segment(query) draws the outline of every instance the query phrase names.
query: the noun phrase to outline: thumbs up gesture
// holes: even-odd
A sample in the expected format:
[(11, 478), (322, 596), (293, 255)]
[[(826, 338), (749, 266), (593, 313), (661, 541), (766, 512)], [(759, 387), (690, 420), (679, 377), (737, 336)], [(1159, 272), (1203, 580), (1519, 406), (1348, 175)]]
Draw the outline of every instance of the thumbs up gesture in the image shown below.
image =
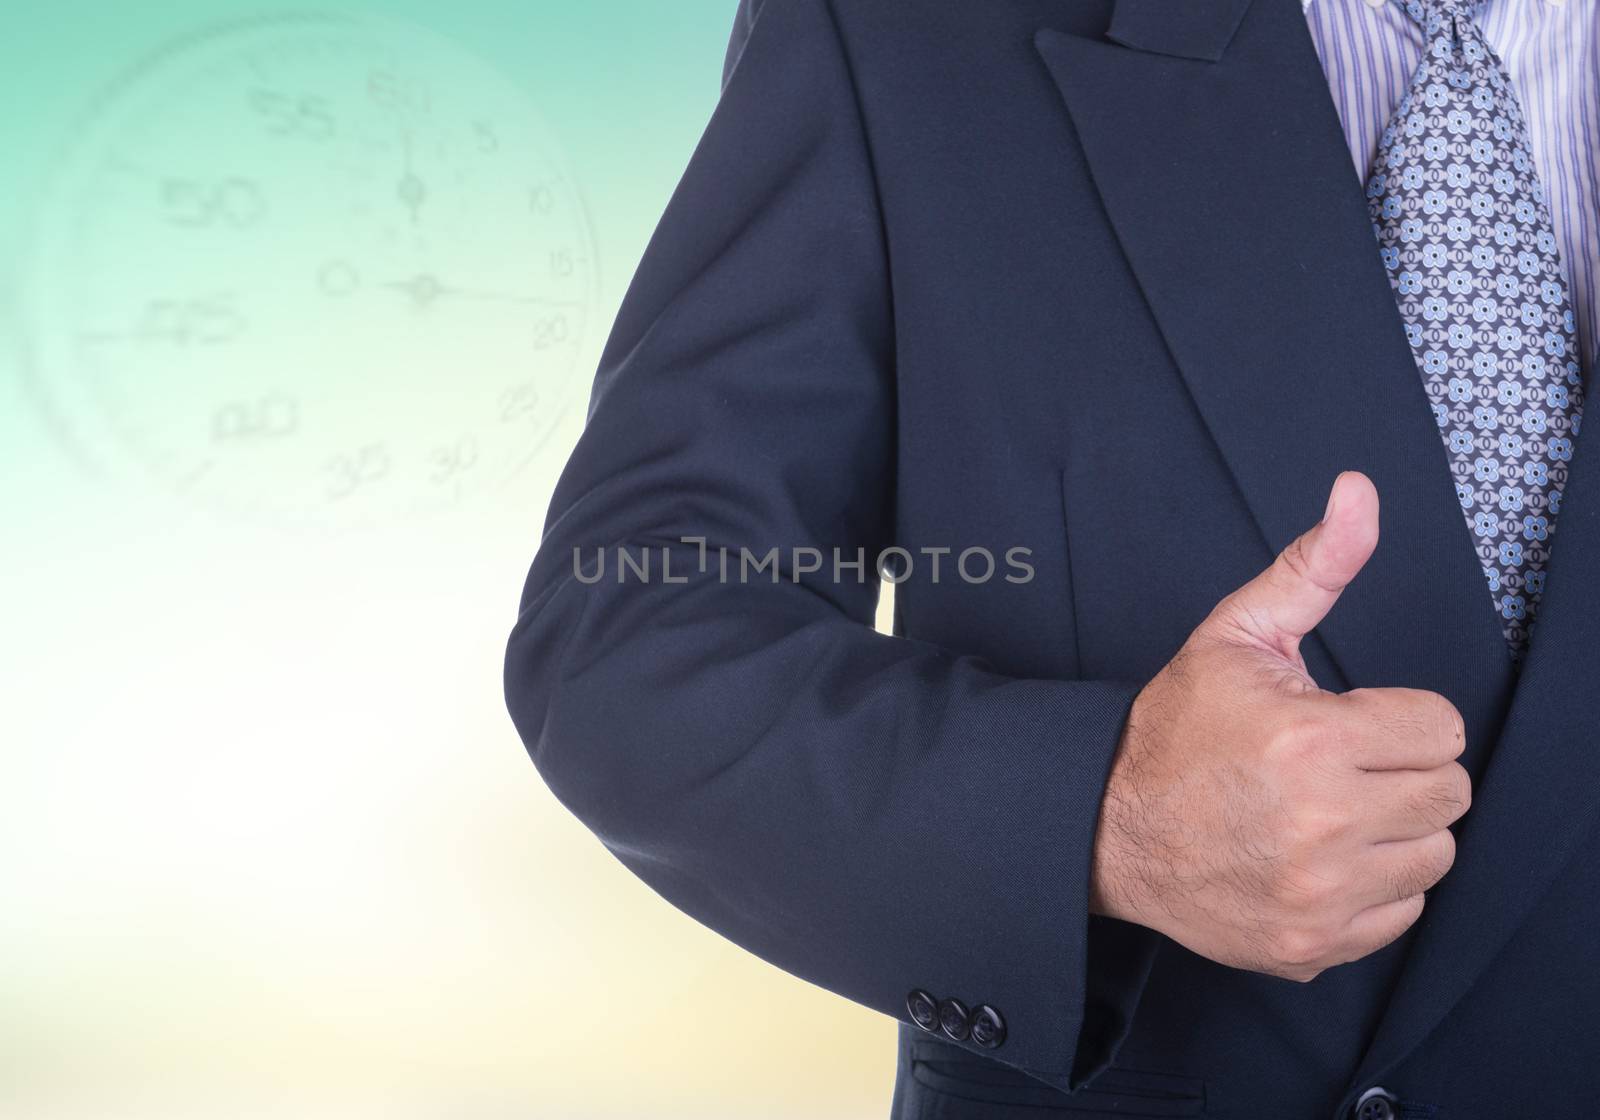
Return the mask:
[(1145, 925), (1222, 964), (1307, 982), (1331, 966), (1361, 958), (1398, 938), (1422, 913), (1424, 895), (1452, 866), (1456, 846), (1448, 826), (1468, 810), (1470, 778), (1457, 760), (1465, 744), (1461, 715), (1439, 694), (1403, 688), (1365, 688), (1339, 694), (1322, 691), (1307, 674), (1298, 644), (1327, 614), (1370, 557), (1378, 540), (1378, 494), (1366, 476), (1349, 471), (1336, 478), (1323, 520), (1289, 545), (1266, 571), (1221, 601), (1135, 700), (1109, 777), (1097, 832), (1091, 905), (1097, 912)]

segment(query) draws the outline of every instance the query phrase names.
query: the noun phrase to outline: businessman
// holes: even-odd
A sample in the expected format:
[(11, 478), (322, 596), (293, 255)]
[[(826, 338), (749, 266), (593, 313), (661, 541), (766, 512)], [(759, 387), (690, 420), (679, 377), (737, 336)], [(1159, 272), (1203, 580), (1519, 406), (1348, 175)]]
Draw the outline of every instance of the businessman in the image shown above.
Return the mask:
[[(603, 357), (586, 430), (559, 483), (507, 650), (507, 702), (541, 775), (624, 864), (677, 906), (768, 962), (901, 1021), (894, 1117), (948, 1120), (1094, 1115), (1473, 1120), (1600, 1116), (1600, 733), (1600, 451), (1579, 438), (1584, 382), (1594, 356), (1600, 126), (1595, 0), (747, 0), (739, 15), (720, 103), (634, 279)], [(896, 582), (894, 636), (869, 628), (882, 579)]]

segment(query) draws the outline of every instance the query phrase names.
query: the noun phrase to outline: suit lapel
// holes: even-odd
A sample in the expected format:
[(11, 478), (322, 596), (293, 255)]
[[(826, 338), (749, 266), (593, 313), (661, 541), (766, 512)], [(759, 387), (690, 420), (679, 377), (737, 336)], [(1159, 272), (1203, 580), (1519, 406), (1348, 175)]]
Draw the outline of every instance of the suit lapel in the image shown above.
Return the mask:
[(1455, 499), (1448, 463), (1378, 252), (1361, 189), (1297, 0), (1119, 0), (1105, 40), (1045, 29), (1034, 40), (1062, 94), (1112, 224), (1194, 400), (1271, 549), (1279, 551), (1320, 516), (1330, 483), (1340, 470), (1357, 467), (1373, 477), (1383, 501), (1383, 539), (1373, 559), (1317, 632), (1350, 686), (1405, 685), (1443, 692), (1460, 706), (1470, 727), (1485, 729), (1499, 724), (1511, 678), (1508, 657), (1470, 535)]
[(1182, 375), (1269, 546), (1279, 550), (1312, 521), (1336, 472), (1354, 466), (1373, 477), (1383, 501), (1383, 537), (1376, 555), (1317, 632), (1350, 687), (1407, 685), (1442, 692), (1462, 709), (1470, 735), (1464, 761), (1476, 778), (1475, 804), (1460, 826), (1457, 865), (1434, 892), (1412, 940), (1406, 966), (1353, 1084), (1370, 1083), (1405, 1058), (1458, 1002), (1595, 829), (1600, 747), (1579, 697), (1600, 693), (1600, 658), (1591, 647), (1600, 604), (1600, 450), (1581, 434), (1555, 538), (1540, 619), (1519, 684), (1513, 674), (1442, 447), (1382, 266), (1327, 86), (1296, 0), (1120, 0), (1104, 39), (1045, 29), (1035, 41), (1064, 99), (1105, 208)]
[(1600, 655), (1595, 648), (1594, 627), (1600, 615), (1600, 449), (1596, 436), (1580, 433), (1552, 545), (1546, 587), (1521, 680), (1494, 751), (1478, 784), (1474, 803), (1459, 827), (1456, 867), (1430, 895), (1404, 971), (1355, 1082), (1363, 1085), (1383, 1075), (1421, 1042), (1463, 996), (1594, 833), (1600, 776), (1600, 747), (1589, 699), (1600, 694)]

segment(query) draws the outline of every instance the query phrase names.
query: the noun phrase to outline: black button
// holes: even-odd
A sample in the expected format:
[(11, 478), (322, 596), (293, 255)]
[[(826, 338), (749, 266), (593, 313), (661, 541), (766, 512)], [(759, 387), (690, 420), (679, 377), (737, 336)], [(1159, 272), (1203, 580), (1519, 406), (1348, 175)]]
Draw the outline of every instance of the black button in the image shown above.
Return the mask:
[(1354, 1110), (1355, 1120), (1395, 1120), (1397, 1113), (1397, 1099), (1386, 1090), (1380, 1087), (1374, 1087), (1363, 1092), (1357, 1101)]
[(939, 1027), (939, 1014), (934, 997), (922, 989), (915, 989), (908, 993), (906, 1000), (907, 1009), (913, 1023), (920, 1028), (930, 1032), (937, 1031)]
[(945, 999), (938, 1004), (938, 1011), (940, 1028), (946, 1036), (955, 1041), (963, 1041), (968, 1038), (970, 1032), (969, 1015), (967, 1007), (957, 999)]
[(980, 1046), (991, 1049), (1001, 1046), (1006, 1039), (1006, 1029), (1003, 1019), (997, 1010), (988, 1005), (979, 1005), (971, 1014), (969, 1018), (971, 1039)]

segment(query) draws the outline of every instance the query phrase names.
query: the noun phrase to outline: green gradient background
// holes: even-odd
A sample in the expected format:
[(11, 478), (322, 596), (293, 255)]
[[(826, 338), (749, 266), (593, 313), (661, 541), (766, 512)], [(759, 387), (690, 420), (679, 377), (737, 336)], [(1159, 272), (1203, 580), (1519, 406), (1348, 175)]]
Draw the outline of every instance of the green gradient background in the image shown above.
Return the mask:
[[(292, 92), (357, 107), (368, 134), (343, 171), (238, 99), (256, 80), (202, 69), (175, 102), (151, 94), (206, 50), (196, 34), (242, 42), (238, 23), (283, 13), (245, 2), (57, 3), (11, 12), (0, 45), (0, 479), (8, 515), (0, 684), (6, 731), (0, 833), (0, 1116), (11, 1117), (868, 1117), (887, 1110), (894, 1025), (759, 963), (678, 914), (630, 876), (544, 791), (503, 713), (499, 656), (557, 470), (579, 431), (586, 384), (629, 275), (714, 103), (734, 0), (625, 0), (601, 5), (421, 0), (360, 9), (358, 41), (391, 34), (436, 83), (420, 219), (399, 208), (382, 118), (359, 106), (366, 55), (339, 52), (291, 71)], [(163, 219), (151, 183), (224, 179), (249, 167), (274, 203), (239, 242)], [(218, 436), (218, 409), (268, 391), (296, 396), (303, 425), (282, 438)], [(244, 329), (185, 319), (181, 338), (133, 328), (156, 302), (197, 296), (240, 304)], [(583, 252), (559, 346), (547, 347), (538, 294), (571, 249)], [(350, 501), (328, 472), (376, 440), (388, 465)], [(332, 255), (361, 264), (360, 301), (332, 303), (312, 283)], [(549, 214), (526, 209), (527, 172), (558, 175), (566, 203)], [(496, 136), (471, 156), (476, 93), (493, 90)], [(397, 284), (422, 273), (465, 287), (437, 303)], [(111, 159), (140, 164), (132, 177), (80, 176)], [(507, 385), (532, 385), (537, 405), (506, 410)], [(96, 351), (85, 331), (134, 331)], [(104, 124), (142, 102), (137, 128)], [(356, 134), (336, 113), (334, 145)]]

